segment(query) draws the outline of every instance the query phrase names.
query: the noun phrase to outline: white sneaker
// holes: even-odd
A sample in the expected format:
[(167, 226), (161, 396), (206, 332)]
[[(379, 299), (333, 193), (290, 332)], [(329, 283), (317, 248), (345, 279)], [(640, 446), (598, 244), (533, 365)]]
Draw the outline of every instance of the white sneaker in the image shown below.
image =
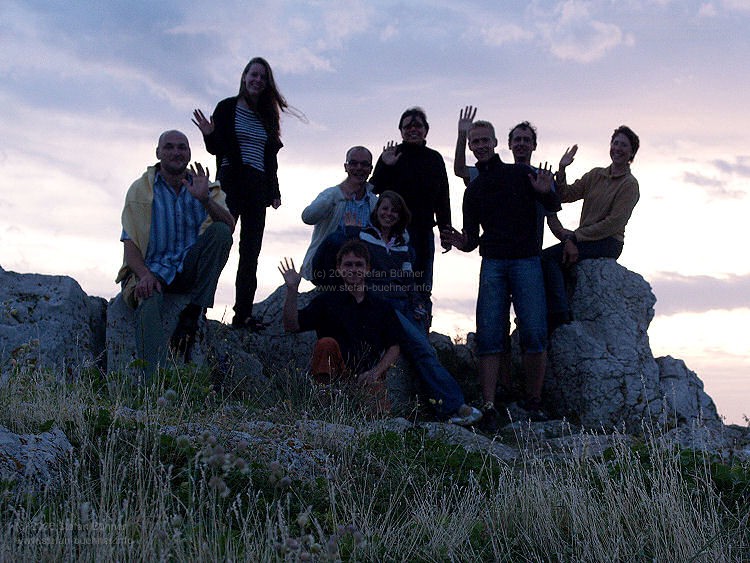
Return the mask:
[(473, 424), (479, 420), (482, 416), (481, 411), (474, 407), (469, 407), (472, 409), (468, 414), (464, 415), (457, 414), (449, 419), (449, 423), (458, 425), (463, 426), (468, 426)]

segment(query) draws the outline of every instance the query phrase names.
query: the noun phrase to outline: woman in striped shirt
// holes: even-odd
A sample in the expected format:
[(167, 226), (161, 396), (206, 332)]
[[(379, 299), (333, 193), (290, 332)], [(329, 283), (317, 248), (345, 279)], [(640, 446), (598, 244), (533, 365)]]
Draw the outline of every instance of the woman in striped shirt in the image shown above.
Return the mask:
[(266, 60), (256, 56), (248, 62), (242, 73), (238, 95), (222, 100), (208, 120), (199, 108), (193, 112), (193, 121), (203, 134), (207, 152), (216, 155), (218, 179), (227, 195), (227, 204), (236, 221), (240, 219), (239, 265), (236, 280), (236, 294), (232, 326), (257, 331), (265, 328), (263, 322), (252, 316), (253, 301), (257, 285), (256, 273), (266, 217), (266, 207), (271, 206), (275, 209), (282, 205), (277, 174), (277, 154), (283, 145), (280, 139), (280, 111), (290, 112), (287, 102), (276, 87), (271, 68)]

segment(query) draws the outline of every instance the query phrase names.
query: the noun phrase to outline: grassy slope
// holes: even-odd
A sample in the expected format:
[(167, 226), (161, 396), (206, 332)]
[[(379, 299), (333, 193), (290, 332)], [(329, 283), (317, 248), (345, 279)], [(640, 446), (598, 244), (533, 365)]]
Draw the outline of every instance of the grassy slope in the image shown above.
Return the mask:
[[(18, 433), (37, 433), (58, 425), (75, 446), (58, 485), (38, 494), (24, 494), (11, 483), (4, 483), (0, 504), (2, 560), (171, 560), (544, 561), (739, 561), (749, 559), (750, 466), (728, 465), (703, 454), (661, 447), (651, 440), (633, 446), (618, 442), (601, 457), (535, 457), (520, 443), (521, 455), (512, 464), (427, 438), (423, 431), (361, 433), (350, 440), (312, 440), (294, 431), (297, 419), (321, 420), (360, 427), (367, 417), (362, 401), (335, 391), (320, 392), (299, 376), (279, 372), (268, 390), (248, 400), (225, 399), (211, 389), (207, 374), (184, 368), (166, 373), (158, 385), (145, 389), (134, 386), (117, 373), (105, 379), (95, 371), (81, 371), (76, 384), (58, 383), (53, 375), (32, 369), (17, 369), (0, 392), (0, 423)], [(286, 458), (232, 437), (231, 431), (246, 427), (248, 420), (270, 421), (269, 432), (279, 432), (278, 441), (302, 440), (301, 450), (325, 450), (325, 469), (303, 475)]]

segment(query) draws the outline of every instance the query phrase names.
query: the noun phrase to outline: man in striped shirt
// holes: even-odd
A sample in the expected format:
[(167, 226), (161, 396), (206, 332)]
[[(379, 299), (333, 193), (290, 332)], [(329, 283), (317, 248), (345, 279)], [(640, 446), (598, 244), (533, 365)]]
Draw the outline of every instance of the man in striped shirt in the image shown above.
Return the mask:
[(163, 332), (161, 311), (164, 292), (182, 293), (190, 295), (190, 302), (181, 313), (170, 344), (188, 360), (200, 317), (205, 309), (212, 306), (219, 276), (227, 260), (232, 241), (234, 220), (225, 203), (225, 195), (218, 183), (209, 183), (208, 171), (198, 163), (188, 168), (191, 155), (188, 139), (181, 131), (165, 131), (159, 138), (156, 153), (159, 163), (149, 167), (140, 179), (133, 183), (128, 191), (122, 217), (122, 241), (124, 245), (124, 263), (116, 281), (122, 283), (124, 300), (136, 309), (136, 345), (138, 357), (144, 361), (147, 380), (158, 366), (166, 366), (167, 353), (166, 336)]

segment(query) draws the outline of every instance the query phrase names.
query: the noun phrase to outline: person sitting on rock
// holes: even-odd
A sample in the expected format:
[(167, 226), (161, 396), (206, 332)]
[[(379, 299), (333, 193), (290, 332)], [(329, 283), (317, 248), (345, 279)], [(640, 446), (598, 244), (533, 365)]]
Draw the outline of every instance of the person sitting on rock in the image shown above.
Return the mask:
[(163, 331), (162, 310), (164, 292), (188, 294), (190, 298), (189, 303), (180, 314), (176, 329), (171, 336), (170, 345), (188, 361), (200, 318), (206, 308), (212, 307), (219, 276), (227, 260), (232, 243), (234, 220), (225, 203), (225, 195), (218, 183), (209, 183), (209, 173), (197, 162), (188, 169), (191, 153), (187, 137), (181, 131), (171, 130), (160, 134), (156, 150), (157, 164), (149, 168), (128, 190), (122, 215), (122, 240), (124, 247), (124, 262), (115, 281), (122, 284), (123, 301), (136, 309), (135, 341), (138, 358), (144, 361), (146, 380), (150, 379), (157, 368), (167, 366), (167, 338)]
[(343, 291), (323, 291), (301, 310), (297, 309), (298, 293), (301, 276), (296, 270), (292, 259), (285, 258), (278, 267), (286, 285), (286, 295), (283, 311), (283, 327), (288, 332), (301, 332), (315, 330), (318, 338), (313, 353), (310, 372), (316, 382), (325, 384), (334, 381), (353, 381), (363, 386), (374, 402), (376, 411), (382, 414), (389, 410), (385, 381), (388, 369), (397, 361), (400, 351), (398, 342), (399, 326), (393, 310), (389, 305), (366, 290), (365, 280), (370, 270), (370, 257), (366, 246), (358, 240), (345, 242), (336, 256), (337, 271), (343, 282)]
[(372, 170), (372, 153), (364, 146), (354, 146), (347, 151), (344, 167), (348, 177), (338, 185), (325, 189), (302, 212), (303, 223), (314, 226), (311, 241), (300, 270), (302, 276), (317, 285), (323, 285), (332, 281), (336, 267), (335, 258), (339, 249), (344, 242), (357, 237), (361, 228), (369, 226), (371, 213), (375, 206), (377, 198), (372, 192), (373, 186), (367, 182)]
[(411, 214), (402, 196), (395, 192), (386, 189), (380, 196), (370, 221), (372, 226), (360, 232), (360, 240), (366, 244), (371, 258), (371, 274), (369, 278), (368, 289), (386, 301), (393, 307), (401, 327), (401, 349), (427, 389), (427, 393), (439, 416), (448, 418), (451, 423), (467, 426), (477, 421), (481, 416), (481, 412), (465, 403), (462, 389), (452, 375), (440, 362), (428, 337), (427, 312), (424, 302), (425, 297), (419, 286), (420, 280), (414, 274), (413, 268), (414, 252), (409, 243), (409, 235), (406, 229), (410, 221)]
[(639, 147), (639, 137), (628, 127), (623, 125), (614, 130), (610, 142), (610, 152), (611, 164), (607, 167), (594, 168), (572, 184), (567, 184), (565, 168), (573, 162), (578, 147), (574, 144), (561, 158), (556, 178), (560, 199), (564, 203), (583, 200), (579, 227), (575, 231), (563, 230), (564, 242), (545, 249), (542, 254), (546, 291), (549, 331), (562, 324), (569, 323), (572, 317), (566, 291), (563, 267), (570, 266), (583, 259), (602, 258), (618, 258), (623, 250), (625, 227), (639, 199), (639, 184), (630, 171), (630, 166)]
[(482, 258), (477, 305), (477, 344), (479, 359), (479, 377), (484, 403), (482, 426), (488, 432), (497, 431), (499, 415), (494, 404), (502, 354), (508, 352), (509, 315), (511, 302), (517, 315), (526, 387), (526, 399), (524, 406), (532, 419), (546, 419), (541, 407), (541, 395), (546, 365), (547, 337), (543, 279), (536, 231), (537, 219), (536, 201), (541, 202), (548, 211), (558, 211), (559, 199), (552, 189), (552, 174), (544, 166), (535, 171), (526, 165), (503, 163), (495, 151), (497, 144), (494, 127), (488, 121), (475, 121), (468, 132), (469, 147), (478, 161), (479, 176), (471, 182), (464, 195), (463, 205), (464, 231), (460, 233), (454, 229), (444, 229), (440, 234), (446, 241), (466, 253), (479, 246)]

